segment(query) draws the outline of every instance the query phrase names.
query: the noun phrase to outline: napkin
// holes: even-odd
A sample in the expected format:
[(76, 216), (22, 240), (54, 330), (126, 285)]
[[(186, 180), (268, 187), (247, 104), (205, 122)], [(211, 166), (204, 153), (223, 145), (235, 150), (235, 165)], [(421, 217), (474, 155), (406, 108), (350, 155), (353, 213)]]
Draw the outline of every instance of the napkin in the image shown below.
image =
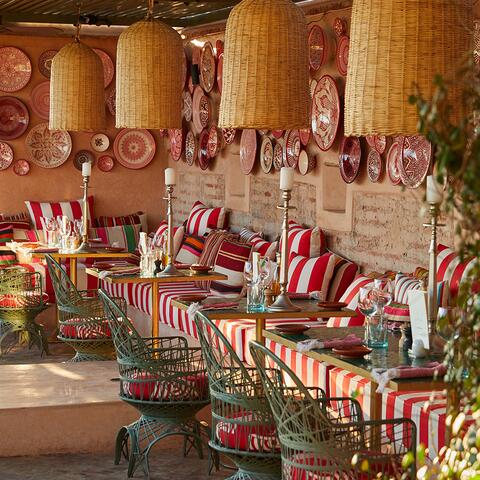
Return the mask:
[(434, 375), (441, 376), (445, 375), (447, 368), (444, 364), (437, 362), (430, 362), (420, 366), (402, 366), (386, 369), (372, 369), (372, 378), (378, 383), (377, 393), (382, 393), (390, 380), (396, 378), (419, 378), (434, 377)]
[(294, 300), (311, 299), (320, 301), (324, 301), (324, 295), (319, 291), (313, 291), (309, 293), (294, 293), (289, 292), (288, 295), (290, 299)]
[(187, 314), (193, 316), (199, 311), (213, 310), (222, 309), (237, 309), (240, 303), (237, 302), (232, 301), (230, 302), (221, 302), (202, 304), (197, 302), (190, 305), (187, 310)]
[(343, 338), (338, 338), (322, 341), (315, 339), (311, 339), (302, 341), (297, 343), (297, 348), (298, 352), (304, 352), (316, 349), (346, 348), (347, 347), (362, 345), (364, 340), (360, 338), (354, 334), (350, 334)]
[(122, 269), (118, 268), (114, 270), (103, 270), (99, 271), (98, 276), (101, 280), (108, 276), (113, 276), (111, 277), (120, 276), (125, 276), (132, 275), (136, 274), (140, 272), (140, 268), (138, 267), (128, 267), (130, 268), (126, 268)]

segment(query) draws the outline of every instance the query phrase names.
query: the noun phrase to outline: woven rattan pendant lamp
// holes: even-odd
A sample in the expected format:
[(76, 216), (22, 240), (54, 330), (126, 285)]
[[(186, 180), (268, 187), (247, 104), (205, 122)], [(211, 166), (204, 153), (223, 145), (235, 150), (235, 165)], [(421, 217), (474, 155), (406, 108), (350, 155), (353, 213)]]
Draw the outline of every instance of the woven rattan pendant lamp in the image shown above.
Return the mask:
[(181, 37), (173, 28), (153, 18), (153, 0), (148, 0), (148, 16), (143, 20), (133, 24), (120, 35), (117, 48), (116, 92), (116, 128), (141, 128), (152, 129), (181, 128), (182, 114), (181, 108), (182, 78), (182, 66), (183, 46)]
[(77, 31), (74, 42), (66, 45), (55, 55), (52, 61), (50, 87), (50, 98), (49, 129), (54, 130), (85, 131), (100, 130), (106, 128), (105, 113), (105, 101), (103, 68), (100, 58), (91, 48), (81, 42), (79, 38), (80, 30), (80, 20), (77, 24)]
[(459, 93), (455, 88), (455, 81), (469, 46), (468, 23), (469, 0), (353, 0), (349, 56), (345, 101), (345, 136), (358, 136), (371, 134), (392, 135), (415, 135), (418, 131), (416, 106), (409, 104), (408, 97), (416, 92), (415, 85), (425, 98), (431, 98), (434, 90), (433, 82), (435, 75), (440, 74), (447, 80), (454, 81), (450, 91), (452, 105), (460, 112), (462, 104)]
[(309, 84), (307, 34), (307, 22), (302, 10), (289, 0), (243, 0), (231, 10), (226, 26), (222, 91), (219, 119), (219, 126), (227, 128), (265, 129), (269, 130), (277, 129), (306, 128), (309, 122)]

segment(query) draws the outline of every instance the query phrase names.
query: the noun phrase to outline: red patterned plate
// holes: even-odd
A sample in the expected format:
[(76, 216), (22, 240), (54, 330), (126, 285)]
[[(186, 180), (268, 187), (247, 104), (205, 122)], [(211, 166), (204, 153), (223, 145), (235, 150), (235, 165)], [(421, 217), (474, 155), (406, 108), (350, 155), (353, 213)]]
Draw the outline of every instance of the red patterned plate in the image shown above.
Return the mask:
[(205, 129), (200, 135), (199, 141), (198, 156), (199, 165), (202, 170), (207, 170), (209, 165), (208, 144), (208, 140), (209, 136), (208, 134), (208, 130)]
[(116, 115), (116, 88), (112, 87), (107, 96), (106, 101), (107, 106), (110, 113), (114, 116)]
[(340, 146), (339, 161), (340, 173), (344, 181), (349, 184), (355, 180), (358, 174), (361, 160), (361, 147), (359, 137), (344, 137), (341, 147)]
[(274, 138), (278, 139), (282, 138), (284, 131), (285, 130), (272, 130), (271, 132)]
[(346, 76), (347, 74), (348, 63), (349, 47), (349, 37), (344, 35), (339, 38), (337, 48), (336, 57), (337, 69), (341, 75)]
[(222, 93), (223, 73), (223, 66), (224, 56), (222, 52), (218, 57), (216, 78), (218, 90), (219, 90), (220, 94)]
[(94, 48), (95, 53), (98, 55), (101, 60), (103, 66), (104, 80), (104, 88), (108, 87), (113, 80), (114, 72), (115, 71), (113, 62), (110, 56), (104, 51), (98, 48)]
[(386, 136), (376, 135), (374, 138), (374, 147), (377, 151), (379, 154), (383, 154), (386, 150), (387, 138)]
[(193, 95), (193, 125), (196, 131), (200, 132), (207, 127), (210, 117), (210, 103), (208, 97), (204, 94), (203, 90), (200, 86), (196, 86)]
[(347, 23), (344, 18), (336, 17), (334, 20), (333, 25), (333, 29), (337, 37), (342, 37), (340, 36), (346, 35), (345, 34), (347, 30)]
[(83, 163), (90, 163), (93, 167), (93, 165), (95, 161), (95, 157), (93, 153), (91, 151), (87, 150), (79, 150), (75, 156), (74, 161), (74, 165), (77, 170), (81, 171)]
[(14, 47), (0, 47), (0, 91), (9, 92), (15, 92), (20, 90), (26, 86), (30, 80), (32, 71), (30, 59), (28, 57), (22, 50)]
[(193, 103), (192, 97), (189, 91), (185, 89), (182, 93), (182, 111), (184, 119), (189, 123), (192, 119), (192, 101)]
[(200, 83), (203, 88), (207, 93), (212, 90), (215, 82), (216, 67), (215, 62), (215, 57), (214, 53), (213, 48), (210, 42), (206, 42), (203, 47), (201, 52), (200, 59)]
[(186, 135), (185, 142), (185, 158), (186, 162), (189, 166), (193, 165), (198, 154), (198, 150), (197, 141), (193, 132), (189, 130)]
[(219, 152), (220, 148), (220, 140), (218, 130), (216, 126), (214, 125), (213, 124), (209, 130), (208, 143), (208, 153), (210, 158), (214, 158)]
[(295, 129), (289, 131), (285, 139), (285, 151), (286, 165), (292, 168), (296, 168), (298, 161), (301, 148), (301, 144), (299, 131)]
[(313, 99), (314, 94), (317, 84), (318, 83), (316, 79), (311, 79), (310, 82), (310, 97)]
[(269, 173), (272, 167), (273, 161), (273, 146), (272, 142), (269, 137), (264, 137), (261, 145), (260, 152), (260, 162), (262, 170), (266, 173)]
[(340, 121), (340, 99), (338, 89), (334, 79), (329, 75), (324, 75), (318, 82), (316, 86), (313, 98), (312, 113), (312, 132), (315, 140), (320, 149), (324, 151), (329, 150), (335, 141)]
[(222, 40), (218, 39), (217, 39), (215, 43), (215, 48), (217, 59), (223, 54), (224, 50), (224, 43)]
[(70, 155), (72, 147), (72, 141), (68, 132), (64, 131), (52, 131), (48, 129), (48, 123), (41, 123), (32, 128), (27, 135), (25, 142), (31, 161), (37, 165), (44, 168), (55, 168), (63, 164)]
[(127, 168), (134, 169), (139, 169), (144, 167), (150, 163), (154, 156), (156, 149), (155, 140), (148, 130), (142, 129), (123, 129), (117, 135), (114, 142), (114, 153), (119, 163)]
[(92, 135), (90, 141), (90, 145), (93, 149), (94, 151), (98, 152), (102, 152), (106, 151), (109, 147), (110, 145), (110, 141), (107, 135), (102, 133)]
[(24, 176), (28, 174), (30, 170), (30, 165), (28, 161), (24, 159), (17, 159), (13, 164), (13, 170), (16, 175), (20, 176)]
[(97, 161), (97, 168), (103, 172), (108, 172), (112, 170), (114, 166), (114, 158), (108, 155), (103, 155), (99, 157)]
[(32, 109), (36, 115), (45, 120), (49, 120), (50, 100), (50, 81), (44, 81), (36, 86), (31, 93)]
[(0, 140), (11, 140), (20, 137), (27, 129), (29, 122), (29, 115), (28, 110), (24, 103), (15, 97), (9, 96), (2, 96), (0, 99)]
[(375, 150), (370, 150), (367, 160), (367, 171), (370, 181), (374, 183), (378, 182), (382, 173), (382, 160), (379, 153)]
[(366, 135), (365, 138), (367, 143), (370, 147), (375, 149), (375, 135)]
[(401, 162), (399, 162), (399, 170), (401, 179), (404, 185), (408, 188), (417, 188), (424, 180), (427, 174), (430, 165), (432, 148), (430, 142), (422, 136), (412, 136), (404, 138)]
[(257, 144), (257, 137), (256, 130), (252, 129), (247, 129), (242, 131), (240, 143), (240, 165), (242, 172), (246, 175), (250, 174), (255, 164)]
[(388, 175), (390, 180), (393, 185), (397, 185), (401, 183), (401, 178), (399, 168), (399, 163), (401, 160), (403, 145), (402, 147), (403, 140), (393, 142), (388, 152), (387, 157), (387, 169)]
[(232, 144), (234, 142), (236, 135), (236, 131), (238, 130), (231, 128), (222, 128), (222, 133), (225, 143), (228, 145)]
[(300, 129), (299, 131), (300, 141), (303, 146), (306, 146), (309, 142), (311, 135), (311, 129), (309, 128), (305, 129)]
[(0, 170), (4, 170), (8, 168), (11, 164), (13, 160), (13, 151), (9, 144), (5, 142), (0, 142)]
[(281, 169), (284, 165), (283, 166), (284, 148), (284, 144), (283, 139), (279, 138), (275, 144), (273, 154), (273, 165), (275, 169), (277, 171)]
[(319, 69), (324, 63), (326, 59), (327, 55), (327, 47), (326, 38), (325, 34), (323, 30), (320, 26), (315, 24), (311, 27), (308, 38), (309, 60), (310, 68), (315, 71)]
[(170, 155), (174, 161), (178, 161), (181, 157), (183, 149), (183, 129), (169, 129), (168, 132), (170, 143)]
[(299, 159), (298, 168), (301, 175), (305, 175), (311, 172), (316, 166), (316, 160), (315, 156), (309, 156), (305, 150), (300, 151)]
[(52, 50), (47, 50), (43, 52), (40, 56), (38, 60), (38, 68), (41, 74), (46, 78), (50, 79), (51, 73), (52, 58), (58, 53), (58, 50), (50, 49)]

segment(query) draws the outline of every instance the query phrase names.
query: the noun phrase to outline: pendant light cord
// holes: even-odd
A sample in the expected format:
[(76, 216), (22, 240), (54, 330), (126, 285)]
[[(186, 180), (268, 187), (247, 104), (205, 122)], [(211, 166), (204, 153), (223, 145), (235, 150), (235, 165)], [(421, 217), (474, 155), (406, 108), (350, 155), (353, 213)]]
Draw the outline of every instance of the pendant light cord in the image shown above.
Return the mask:
[(75, 25), (76, 29), (75, 36), (75, 42), (80, 42), (80, 35), (81, 23), (80, 19), (81, 9), (81, 3), (79, 0), (76, 5), (77, 7), (77, 21)]
[(154, 13), (154, 0), (147, 0), (147, 9), (146, 20), (151, 20), (155, 17), (153, 17)]

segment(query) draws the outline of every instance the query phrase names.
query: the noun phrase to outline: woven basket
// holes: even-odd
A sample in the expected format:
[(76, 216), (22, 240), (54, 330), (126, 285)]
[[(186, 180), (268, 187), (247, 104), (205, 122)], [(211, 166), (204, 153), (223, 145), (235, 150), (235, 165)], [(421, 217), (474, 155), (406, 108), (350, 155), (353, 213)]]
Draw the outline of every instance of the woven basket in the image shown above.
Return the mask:
[(459, 89), (455, 87), (459, 69), (469, 46), (469, 30), (467, 16), (469, 0), (356, 0), (353, 4), (350, 37), (349, 61), (345, 97), (345, 136), (356, 136), (372, 134), (391, 135), (412, 135), (418, 133), (417, 124), (418, 118), (416, 106), (408, 104), (408, 97), (416, 92), (416, 85), (424, 98), (431, 98), (434, 90), (433, 79), (438, 73), (454, 83), (449, 96), (458, 116), (462, 105)]
[(117, 48), (116, 97), (116, 128), (143, 128), (150, 129), (181, 128), (182, 112), (182, 63), (183, 47), (181, 37), (175, 30), (159, 21), (154, 19), (138, 21), (120, 35)]
[(244, 0), (231, 11), (226, 26), (222, 91), (219, 119), (219, 126), (225, 128), (260, 129), (279, 129), (306, 128), (309, 124), (309, 81), (307, 35), (307, 25), (305, 17), (301, 9), (289, 0)]
[(62, 130), (79, 131), (92, 130), (97, 131), (106, 128), (105, 115), (105, 100), (103, 66), (99, 57), (92, 49), (78, 40), (63, 47), (54, 57), (52, 61), (50, 88), (50, 103), (49, 126), (50, 130)]

